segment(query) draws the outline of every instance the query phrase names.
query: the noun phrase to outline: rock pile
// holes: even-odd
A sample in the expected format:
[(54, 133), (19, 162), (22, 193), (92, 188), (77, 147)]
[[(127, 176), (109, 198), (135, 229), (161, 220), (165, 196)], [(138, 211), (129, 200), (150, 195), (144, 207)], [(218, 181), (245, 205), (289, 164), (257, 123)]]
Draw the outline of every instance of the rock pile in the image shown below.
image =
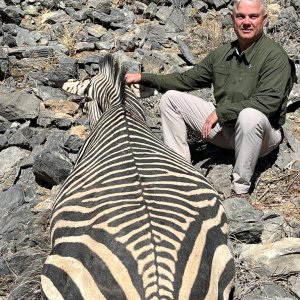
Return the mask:
[[(99, 58), (109, 51), (128, 71), (168, 72), (181, 71), (194, 65), (216, 46), (233, 38), (231, 26), (229, 0), (187, 1), (183, 0), (149, 1), (102, 0), (74, 1), (44, 0), (0, 0), (0, 216), (0, 299), (40, 299), (39, 272), (50, 247), (48, 222), (52, 204), (61, 185), (71, 170), (79, 150), (89, 132), (89, 126), (81, 110), (82, 99), (60, 90), (62, 83), (71, 78), (83, 79), (97, 74)], [(300, 154), (299, 113), (300, 91), (299, 85), (295, 85), (289, 99), (289, 112), (284, 129), (286, 138), (278, 150), (259, 162), (252, 194), (253, 206), (238, 198), (223, 200), (230, 223), (230, 244), (236, 260), (237, 274), (234, 295), (234, 299), (300, 299), (300, 195), (299, 184)], [(270, 19), (265, 32), (282, 44), (296, 64), (299, 79), (300, 0), (292, 0), (287, 2), (271, 2), (268, 7)], [(233, 155), (202, 143), (195, 136), (191, 136), (191, 146), (195, 167), (207, 177), (225, 199), (229, 192)], [(141, 99), (147, 114), (149, 125), (157, 135), (161, 136), (158, 105), (159, 95), (152, 96), (148, 93), (146, 98)], [(194, 92), (212, 102), (211, 91), (207, 90)]]

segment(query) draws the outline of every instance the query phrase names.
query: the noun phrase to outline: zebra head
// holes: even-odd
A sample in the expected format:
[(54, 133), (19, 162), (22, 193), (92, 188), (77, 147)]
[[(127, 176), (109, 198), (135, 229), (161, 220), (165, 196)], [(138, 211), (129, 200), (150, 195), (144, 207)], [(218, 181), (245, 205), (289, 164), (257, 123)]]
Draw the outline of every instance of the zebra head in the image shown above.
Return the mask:
[(99, 61), (99, 73), (91, 79), (79, 81), (70, 80), (65, 83), (62, 88), (71, 93), (79, 95), (86, 95), (84, 107), (84, 111), (87, 115), (91, 126), (93, 128), (100, 118), (103, 113), (113, 106), (122, 106), (127, 113), (129, 111), (138, 117), (142, 120), (145, 120), (143, 110), (133, 91), (125, 84), (125, 70), (115, 61), (111, 55), (106, 55)]

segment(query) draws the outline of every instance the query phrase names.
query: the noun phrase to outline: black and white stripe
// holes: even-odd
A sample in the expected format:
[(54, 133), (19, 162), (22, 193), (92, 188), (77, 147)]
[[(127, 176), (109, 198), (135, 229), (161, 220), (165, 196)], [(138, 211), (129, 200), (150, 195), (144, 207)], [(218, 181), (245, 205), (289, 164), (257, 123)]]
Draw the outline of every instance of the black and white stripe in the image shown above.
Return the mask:
[(141, 107), (131, 91), (124, 84), (124, 74), (110, 56), (105, 58), (99, 74), (91, 80), (88, 89), (91, 108), (89, 117), (93, 122), (93, 130), (81, 150), (72, 173), (66, 180), (55, 202), (51, 223), (52, 251), (45, 264), (41, 279), (43, 292), (45, 299), (178, 299), (182, 300), (193, 299), (228, 299), (234, 274), (234, 265), (227, 243), (227, 226), (225, 213), (217, 194), (204, 178), (187, 162), (157, 139), (146, 125)]

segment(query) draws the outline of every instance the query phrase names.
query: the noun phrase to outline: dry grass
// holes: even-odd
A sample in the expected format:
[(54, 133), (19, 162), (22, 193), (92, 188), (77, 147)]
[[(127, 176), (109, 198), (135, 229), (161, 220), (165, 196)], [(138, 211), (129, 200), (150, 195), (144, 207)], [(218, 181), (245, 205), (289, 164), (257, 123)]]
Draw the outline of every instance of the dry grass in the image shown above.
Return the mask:
[(73, 56), (76, 54), (76, 50), (77, 36), (79, 34), (83, 27), (83, 25), (79, 25), (81, 26), (70, 27), (64, 26), (64, 27), (61, 33), (58, 37), (58, 42), (62, 44), (66, 49), (68, 49), (69, 56)]
[(244, 262), (237, 258), (235, 261), (236, 272), (235, 277), (235, 287), (234, 300), (242, 300), (246, 296), (256, 289), (261, 289), (262, 286), (266, 284), (276, 284), (282, 287), (284, 290), (293, 295), (294, 293), (290, 288), (288, 282), (288, 278), (294, 274), (290, 274), (268, 275), (263, 276), (257, 273), (254, 268), (249, 268), (249, 266), (244, 264)]
[(293, 161), (285, 170), (270, 168), (260, 175), (255, 189), (253, 195), (257, 204), (258, 202), (263, 209), (269, 209), (278, 212), (284, 216), (287, 220), (299, 222), (300, 218), (300, 170), (292, 170), (292, 165)]
[(43, 264), (49, 252), (49, 249), (38, 250), (34, 248), (30, 250), (33, 257), (36, 256), (36, 258), (34, 261), (34, 268), (29, 268), (21, 274), (17, 274), (10, 266), (8, 262), (6, 262), (7, 267), (8, 267), (13, 275), (0, 276), (0, 299), (8, 299), (12, 292), (20, 296), (17, 300), (37, 300), (42, 299), (41, 295), (40, 276)]
[(41, 71), (45, 71), (45, 72), (58, 66), (58, 62), (57, 59), (54, 55), (46, 57), (34, 57), (33, 53), (33, 57), (20, 60), (12, 60), (11, 70), (11, 74), (15, 80), (19, 83), (21, 83), (20, 87), (25, 86), (26, 83), (29, 75), (34, 72)]

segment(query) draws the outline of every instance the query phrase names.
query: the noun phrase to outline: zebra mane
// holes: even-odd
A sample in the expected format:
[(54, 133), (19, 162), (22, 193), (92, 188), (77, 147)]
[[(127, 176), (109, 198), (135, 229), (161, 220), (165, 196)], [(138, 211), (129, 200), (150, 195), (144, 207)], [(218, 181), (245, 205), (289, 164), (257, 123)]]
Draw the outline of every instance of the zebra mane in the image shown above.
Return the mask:
[(100, 64), (100, 68), (107, 77), (108, 78), (113, 78), (113, 84), (119, 91), (119, 96), (120, 102), (123, 106), (125, 103), (126, 96), (125, 87), (125, 72), (124, 68), (120, 66), (118, 62), (113, 58), (111, 54), (107, 54), (101, 59)]

